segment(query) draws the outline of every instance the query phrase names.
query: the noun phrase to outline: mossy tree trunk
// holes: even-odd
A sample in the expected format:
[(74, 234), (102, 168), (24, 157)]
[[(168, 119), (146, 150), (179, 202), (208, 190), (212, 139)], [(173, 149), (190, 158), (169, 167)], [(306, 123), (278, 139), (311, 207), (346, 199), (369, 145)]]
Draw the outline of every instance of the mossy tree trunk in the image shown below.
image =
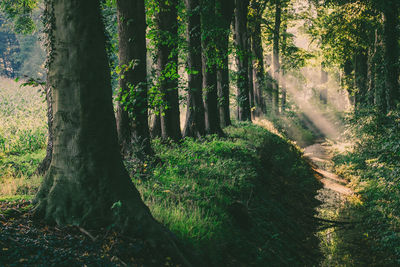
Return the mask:
[(47, 83), (45, 88), (46, 92), (46, 96), (47, 114), (48, 136), (47, 140), (46, 155), (39, 165), (36, 171), (38, 175), (44, 175), (47, 171), (49, 168), (52, 159), (53, 145), (53, 110), (52, 105), (53, 107), (52, 91), (51, 87), (47, 81)]
[(132, 145), (137, 145), (141, 146), (144, 155), (135, 155), (141, 157), (152, 154), (150, 142), (150, 135), (148, 123), (148, 115), (146, 65), (146, 28), (144, 0), (117, 0), (118, 31), (119, 41), (119, 62), (121, 70), (119, 100), (117, 107), (117, 127), (119, 140), (121, 145), (123, 154), (129, 154), (132, 150)]
[(200, 137), (205, 135), (205, 118), (203, 98), (202, 87), (202, 65), (201, 42), (200, 4), (200, 0), (185, 0), (186, 9), (188, 18), (187, 19), (188, 22), (187, 29), (188, 53), (187, 66), (189, 70), (188, 79), (188, 94), (186, 120), (183, 135), (185, 136)]
[(126, 234), (149, 238), (157, 244), (166, 244), (167, 250), (185, 262), (170, 235), (156, 222), (143, 202), (124, 167), (119, 150), (116, 127), (116, 122), (113, 110), (110, 74), (105, 47), (105, 39), (98, 0), (56, 0), (50, 2), (52, 18), (47, 22), (52, 30), (50, 34), (51, 49), (48, 74), (48, 80), (53, 89), (54, 107), (54, 135), (53, 158), (49, 169), (35, 198), (35, 215), (43, 217), (49, 222), (61, 225), (77, 225), (90, 228), (108, 227), (112, 224)]

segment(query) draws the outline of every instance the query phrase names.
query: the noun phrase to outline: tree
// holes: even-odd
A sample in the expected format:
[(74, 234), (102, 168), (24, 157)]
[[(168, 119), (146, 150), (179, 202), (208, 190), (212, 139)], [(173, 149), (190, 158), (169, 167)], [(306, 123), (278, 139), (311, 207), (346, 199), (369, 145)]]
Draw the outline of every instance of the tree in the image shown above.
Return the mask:
[[(134, 141), (135, 145), (140, 145), (144, 154), (152, 154), (150, 142), (150, 135), (148, 123), (148, 114), (146, 68), (146, 28), (144, 0), (117, 0), (118, 32), (119, 39), (120, 89), (116, 115), (118, 136), (122, 151), (125, 155), (132, 151), (132, 138)], [(145, 155), (135, 155), (142, 157)]]
[(205, 109), (205, 116), (206, 132), (209, 134), (213, 134), (224, 135), (220, 125), (220, 119), (218, 107), (217, 80), (216, 68), (217, 54), (216, 46), (218, 30), (216, 26), (216, 17), (215, 0), (202, 1), (201, 19), (202, 35), (202, 58), (203, 86), (203, 90), (205, 93), (204, 97)]
[(7, 25), (6, 19), (1, 16), (2, 14), (0, 13), (0, 74), (10, 78), (15, 78), (21, 67), (21, 63), (17, 56), (20, 52), (20, 45), (17, 38), (15, 33), (11, 31), (11, 30)]
[(50, 46), (48, 80), (53, 89), (54, 103), (54, 140), (53, 159), (35, 199), (35, 215), (44, 217), (47, 221), (62, 225), (71, 224), (83, 227), (106, 227), (113, 224), (117, 229), (124, 231), (126, 235), (144, 236), (160, 243), (166, 244), (165, 248), (185, 264), (189, 264), (180, 253), (170, 235), (155, 221), (142, 201), (123, 164), (118, 145), (115, 116), (113, 110), (110, 74), (105, 47), (105, 36), (100, 14), (99, 1), (95, 0), (82, 1), (70, 0), (56, 0), (50, 2), (46, 0), (47, 13), (46, 21), (48, 25)]
[(261, 28), (261, 24), (263, 12), (266, 6), (267, 1), (252, 0), (250, 5), (249, 20), (249, 33), (251, 37), (251, 47), (253, 72), (253, 85), (254, 91), (255, 113), (256, 116), (260, 116), (262, 113), (266, 113), (266, 106), (262, 91), (265, 89), (264, 59), (264, 55), (262, 43)]
[(188, 74), (188, 100), (185, 126), (183, 133), (184, 136), (200, 137), (205, 135), (205, 119), (202, 86), (202, 65), (201, 42), (201, 29), (200, 6), (200, 0), (185, 0), (186, 9), (188, 18), (187, 19), (188, 23), (187, 28), (188, 56), (187, 62)]
[(389, 110), (393, 110), (400, 101), (400, 92), (399, 81), (398, 81), (400, 73), (399, 61), (400, 57), (399, 40), (399, 5), (398, 1), (394, 0), (388, 0), (390, 1), (385, 1), (383, 15), (384, 13), (384, 29), (383, 40), (384, 48), (385, 70), (385, 83), (387, 90), (387, 106)]
[(157, 38), (156, 42), (157, 50), (157, 60), (158, 82), (158, 86), (162, 96), (163, 101), (161, 111), (161, 122), (162, 138), (172, 138), (170, 139), (177, 141), (182, 138), (180, 127), (179, 96), (178, 93), (178, 56), (177, 41), (178, 35), (177, 12), (177, 0), (166, 1), (162, 0), (157, 0), (156, 3), (157, 7), (157, 11), (155, 15), (155, 21), (157, 32)]
[(251, 121), (251, 116), (249, 95), (248, 70), (248, 59), (249, 61), (248, 52), (247, 23), (247, 17), (249, 1), (247, 0), (236, 0), (235, 3), (236, 8), (235, 11), (235, 45), (237, 50), (237, 54), (236, 58), (238, 70), (237, 87), (238, 120), (242, 121)]
[(280, 58), (279, 54), (280, 50), (280, 29), (281, 25), (282, 5), (281, 0), (275, 0), (275, 17), (273, 37), (273, 71), (274, 85), (272, 95), (272, 109), (275, 114), (279, 113), (279, 90), (280, 70)]
[(217, 26), (220, 33), (217, 39), (218, 60), (217, 69), (217, 86), (219, 102), (219, 109), (220, 121), (221, 127), (226, 127), (231, 125), (230, 112), (230, 95), (229, 64), (229, 43), (230, 27), (232, 20), (234, 8), (234, 1), (230, 0), (216, 0), (216, 6)]

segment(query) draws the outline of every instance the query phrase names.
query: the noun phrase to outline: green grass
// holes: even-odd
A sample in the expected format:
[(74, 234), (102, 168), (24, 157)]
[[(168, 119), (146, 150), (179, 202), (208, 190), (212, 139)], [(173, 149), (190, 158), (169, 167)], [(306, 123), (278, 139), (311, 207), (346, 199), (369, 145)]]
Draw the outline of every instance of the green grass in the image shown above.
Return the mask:
[(0, 153), (11, 154), (21, 154), (36, 151), (45, 147), (47, 135), (46, 120), (46, 110), (44, 100), (37, 88), (29, 87), (20, 87), (21, 83), (17, 83), (13, 80), (0, 77)]
[[(200, 141), (186, 138), (182, 144), (164, 144), (157, 140), (153, 143), (156, 153), (163, 163), (153, 168), (139, 167), (149, 174), (146, 179), (139, 175), (133, 179), (144, 199), (157, 219), (166, 225), (179, 237), (193, 247), (198, 254), (210, 264), (218, 266), (243, 264), (248, 265), (261, 265), (269, 262), (273, 265), (294, 265), (315, 264), (319, 261), (318, 241), (313, 235), (315, 231), (315, 225), (312, 220), (314, 208), (319, 203), (313, 198), (319, 185), (314, 178), (307, 164), (301, 157), (301, 153), (287, 141), (257, 126), (249, 124), (240, 124), (226, 129), (227, 138), (223, 139), (212, 136)], [(250, 217), (250, 224), (245, 220)]]
[[(318, 240), (314, 235), (317, 227), (312, 219), (315, 212), (314, 208), (319, 204), (314, 198), (319, 185), (297, 147), (287, 140), (258, 126), (247, 123), (226, 128), (227, 137), (208, 136), (201, 140), (187, 139), (178, 144), (153, 141), (153, 147), (159, 160), (154, 163), (144, 163), (133, 160), (125, 162), (139, 191), (156, 219), (163, 223), (208, 264), (215, 266), (260, 265), (267, 263), (279, 266), (314, 265), (319, 261)], [(40, 184), (42, 178), (34, 175), (36, 168), (45, 155), (46, 133), (45, 103), (36, 89), (19, 87), (14, 81), (4, 80), (1, 84), (7, 88), (0, 91), (0, 121), (5, 127), (0, 128), (0, 202), (19, 201), (32, 198)]]

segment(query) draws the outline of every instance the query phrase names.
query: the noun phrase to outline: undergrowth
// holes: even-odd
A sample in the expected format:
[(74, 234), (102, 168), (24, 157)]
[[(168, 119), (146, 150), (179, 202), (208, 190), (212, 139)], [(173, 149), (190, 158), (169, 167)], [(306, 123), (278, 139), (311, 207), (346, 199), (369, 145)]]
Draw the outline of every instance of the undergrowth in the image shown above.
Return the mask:
[(38, 165), (44, 157), (47, 137), (47, 129), (44, 98), (37, 88), (27, 86), (23, 87), (12, 79), (0, 78), (0, 196), (9, 195), (17, 195), (34, 194), (40, 182), (40, 177), (33, 175)]
[(335, 260), (337, 264), (349, 263), (354, 266), (400, 266), (400, 163), (400, 113), (392, 113), (387, 116), (372, 112), (360, 113), (357, 117), (349, 120), (349, 139), (358, 141), (352, 149), (342, 153), (338, 153), (334, 159), (336, 167), (336, 172), (340, 175), (349, 179), (351, 185), (359, 196), (354, 198), (339, 212), (338, 217), (342, 219), (350, 219), (356, 223), (350, 228), (337, 231), (335, 243), (336, 256)]
[(319, 204), (314, 198), (319, 185), (297, 148), (280, 137), (252, 124), (242, 124), (226, 129), (227, 138), (223, 139), (211, 136), (199, 141), (187, 138), (180, 144), (165, 144), (156, 139), (154, 146), (157, 155), (163, 163), (153, 168), (139, 167), (150, 174), (144, 180), (142, 176), (134, 176), (134, 181), (155, 217), (191, 246), (209, 264), (216, 266), (249, 265), (290, 266), (314, 265), (319, 261), (318, 242), (314, 235), (316, 225), (312, 218), (314, 214), (314, 208)]

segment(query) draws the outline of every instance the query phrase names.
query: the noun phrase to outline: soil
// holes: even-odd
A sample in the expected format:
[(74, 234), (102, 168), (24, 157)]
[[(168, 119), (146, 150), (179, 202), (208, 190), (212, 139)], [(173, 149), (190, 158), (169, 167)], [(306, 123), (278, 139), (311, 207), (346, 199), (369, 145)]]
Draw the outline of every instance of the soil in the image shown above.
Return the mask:
[(0, 266), (97, 266), (175, 266), (167, 256), (161, 255), (143, 240), (137, 239), (128, 239), (117, 234), (111, 229), (105, 229), (95, 232), (72, 226), (60, 228), (55, 226), (48, 226), (44, 222), (36, 220), (32, 220), (30, 212), (31, 204), (29, 201), (17, 201), (13, 202), (0, 202)]

